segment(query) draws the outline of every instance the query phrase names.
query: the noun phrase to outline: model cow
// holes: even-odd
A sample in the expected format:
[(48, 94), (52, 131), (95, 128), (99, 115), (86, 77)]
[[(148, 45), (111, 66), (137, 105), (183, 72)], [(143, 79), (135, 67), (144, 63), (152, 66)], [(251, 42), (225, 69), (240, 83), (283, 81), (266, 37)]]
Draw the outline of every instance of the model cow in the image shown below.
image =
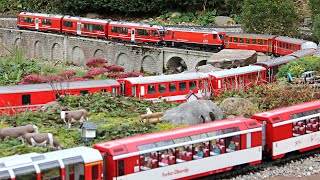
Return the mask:
[(41, 133), (37, 134), (33, 133), (25, 133), (23, 137), (28, 145), (35, 146), (46, 147), (58, 150), (61, 149), (62, 149), (62, 146), (60, 144), (54, 137), (51, 133)]
[(22, 140), (23, 142), (23, 135), (27, 133), (38, 133), (38, 127), (34, 125), (25, 125), (27, 126), (13, 127), (8, 127), (1, 129), (0, 130), (0, 139), (3, 140), (7, 137), (17, 138)]
[(85, 109), (79, 109), (81, 110), (65, 111), (61, 111), (61, 118), (65, 123), (68, 127), (69, 128), (71, 128), (71, 123), (74, 122), (81, 122), (81, 123), (85, 121), (88, 121), (88, 117), (87, 112)]

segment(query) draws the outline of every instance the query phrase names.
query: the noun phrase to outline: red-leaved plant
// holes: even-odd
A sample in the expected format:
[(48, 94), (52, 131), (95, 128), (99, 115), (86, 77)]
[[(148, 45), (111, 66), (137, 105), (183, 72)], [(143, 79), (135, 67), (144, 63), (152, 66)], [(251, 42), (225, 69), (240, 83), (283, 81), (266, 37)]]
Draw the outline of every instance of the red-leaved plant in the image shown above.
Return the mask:
[(47, 79), (44, 77), (39, 75), (34, 74), (26, 76), (22, 79), (21, 84), (32, 84), (43, 83), (47, 82)]
[(86, 66), (91, 67), (102, 67), (106, 64), (104, 63), (107, 63), (107, 60), (100, 58), (91, 58), (91, 60), (90, 58), (88, 62), (87, 60)]
[(70, 79), (77, 74), (76, 73), (75, 71), (65, 71), (67, 72), (63, 72), (59, 74), (60, 77), (66, 80)]
[(144, 76), (144, 74), (139, 72), (129, 72), (126, 74), (130, 77), (135, 77)]
[(105, 68), (109, 71), (107, 72), (116, 72), (114, 73), (120, 72), (124, 72), (124, 67), (115, 65), (110, 65), (112, 66), (108, 66)]
[(91, 74), (93, 76), (97, 76), (103, 74), (107, 72), (107, 69), (103, 68), (101, 68), (97, 67), (97, 68), (90, 69), (88, 73), (89, 74)]
[(87, 75), (82, 76), (82, 78), (87, 79), (93, 79), (94, 77), (89, 73), (85, 74)]
[(70, 82), (78, 81), (82, 81), (86, 80), (82, 77), (74, 77), (68, 80)]

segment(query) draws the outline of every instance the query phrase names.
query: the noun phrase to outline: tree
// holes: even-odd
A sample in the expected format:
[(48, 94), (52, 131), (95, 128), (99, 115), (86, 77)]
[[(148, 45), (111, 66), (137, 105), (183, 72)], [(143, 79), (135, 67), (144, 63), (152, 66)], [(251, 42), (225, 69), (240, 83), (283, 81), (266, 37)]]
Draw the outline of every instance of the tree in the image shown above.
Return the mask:
[(299, 25), (298, 18), (293, 1), (289, 0), (245, 0), (242, 11), (242, 22), (244, 30), (249, 33), (275, 34), (280, 35), (295, 36), (298, 32), (298, 27)]

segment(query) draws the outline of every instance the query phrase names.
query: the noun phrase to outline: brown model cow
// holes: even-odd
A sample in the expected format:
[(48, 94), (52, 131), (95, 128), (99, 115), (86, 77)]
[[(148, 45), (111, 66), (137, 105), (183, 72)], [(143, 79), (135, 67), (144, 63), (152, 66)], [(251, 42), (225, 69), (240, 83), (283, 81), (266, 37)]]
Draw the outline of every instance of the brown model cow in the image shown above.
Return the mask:
[(61, 111), (61, 119), (67, 124), (68, 128), (71, 128), (71, 123), (74, 122), (79, 122), (88, 121), (88, 117), (87, 112), (85, 109), (79, 109), (81, 110), (65, 111)]
[(26, 133), (24, 136), (24, 138), (27, 144), (32, 146), (49, 147), (47, 148), (58, 149), (62, 149), (62, 146), (60, 144), (54, 137), (51, 133), (41, 133), (37, 134), (33, 133)]
[(0, 139), (3, 140), (7, 137), (17, 138), (22, 140), (23, 142), (23, 135), (27, 133), (38, 133), (38, 127), (34, 125), (25, 125), (27, 126), (13, 127), (8, 127), (1, 129), (0, 130)]

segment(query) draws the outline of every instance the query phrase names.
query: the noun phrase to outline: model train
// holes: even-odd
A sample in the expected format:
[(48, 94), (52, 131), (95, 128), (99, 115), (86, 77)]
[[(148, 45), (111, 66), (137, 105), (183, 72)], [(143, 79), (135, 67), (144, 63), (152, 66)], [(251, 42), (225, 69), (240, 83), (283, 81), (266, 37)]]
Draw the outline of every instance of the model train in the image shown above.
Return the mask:
[(36, 84), (7, 86), (0, 86), (0, 112), (5, 112), (11, 114), (15, 112), (24, 112), (27, 108), (34, 110), (51, 101), (55, 101), (60, 95), (75, 95), (99, 92), (108, 92), (121, 95), (147, 99), (155, 102), (164, 100), (168, 101), (185, 102), (188, 98), (187, 94), (192, 93), (199, 99), (209, 98), (213, 96), (217, 96), (223, 91), (233, 89), (246, 89), (253, 86), (272, 82), (276, 80), (276, 74), (280, 66), (293, 60), (314, 53), (315, 49), (304, 49), (291, 54), (248, 66), (207, 73), (194, 72), (188, 73), (183, 73), (171, 75), (163, 75), (144, 77), (136, 77), (113, 80), (90, 80), (74, 82)]
[(160, 44), (179, 47), (183, 46), (192, 47), (196, 46), (208, 49), (220, 49), (224, 48), (237, 49), (247, 49), (272, 53), (280, 55), (285, 55), (304, 49), (317, 48), (317, 44), (313, 42), (297, 39), (274, 35), (264, 35), (237, 33), (230, 33), (207, 30), (174, 28), (165, 28), (161, 26), (155, 25), (121, 22), (109, 20), (93, 19), (60, 15), (22, 12), (18, 15), (17, 26), (18, 28), (23, 29), (70, 34), (78, 35), (82, 36), (102, 38), (111, 40), (141, 43)]
[(250, 118), (239, 117), (232, 119), (221, 120), (172, 130), (141, 135), (95, 144), (93, 148), (79, 147), (41, 154), (33, 153), (0, 158), (0, 179), (7, 179), (16, 180), (21, 178), (28, 179), (61, 179), (108, 180), (151, 179), (190, 179), (228, 171), (238, 168), (259, 165), (266, 159), (278, 160), (291, 153), (301, 153), (319, 148), (320, 144), (320, 100), (314, 101), (255, 114)]

